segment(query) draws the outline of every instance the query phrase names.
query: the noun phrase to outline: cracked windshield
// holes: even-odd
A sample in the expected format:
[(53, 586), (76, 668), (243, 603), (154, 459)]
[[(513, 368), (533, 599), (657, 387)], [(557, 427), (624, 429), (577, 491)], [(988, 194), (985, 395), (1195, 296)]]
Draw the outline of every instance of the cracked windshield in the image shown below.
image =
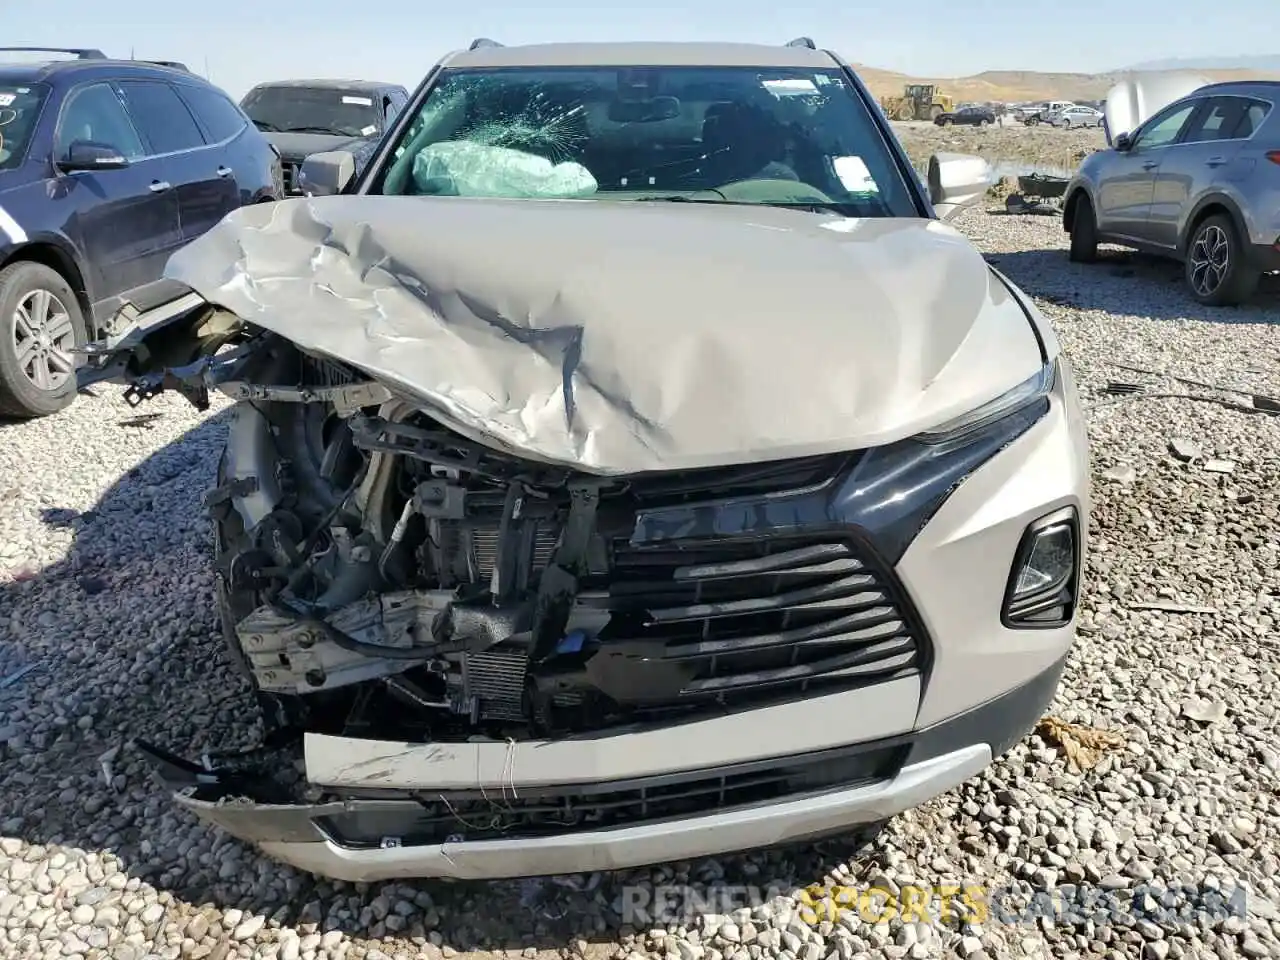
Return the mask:
[(262, 87), (252, 93), (243, 105), (246, 113), (259, 129), (265, 132), (333, 134), (355, 137), (370, 137), (380, 132), (380, 116), (374, 97), (363, 92), (330, 88), (309, 88), (293, 86)]
[(893, 158), (858, 92), (838, 70), (795, 70), (742, 67), (658, 67), (470, 70), (447, 75), (408, 128), (383, 179), (372, 191), (385, 194), (557, 199), (588, 199), (750, 203), (833, 211), (848, 216), (911, 216), (915, 212), (904, 178), (908, 173)]

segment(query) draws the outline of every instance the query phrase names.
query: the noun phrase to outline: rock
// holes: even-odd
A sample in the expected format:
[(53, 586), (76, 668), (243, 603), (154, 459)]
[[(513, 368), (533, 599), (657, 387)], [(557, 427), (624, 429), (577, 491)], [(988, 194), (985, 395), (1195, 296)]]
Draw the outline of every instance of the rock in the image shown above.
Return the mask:
[(232, 934), (233, 938), (238, 941), (248, 940), (254, 937), (263, 927), (266, 921), (265, 916), (259, 915), (252, 915), (244, 919), (240, 924), (236, 926)]
[(1183, 438), (1174, 438), (1169, 445), (1170, 451), (1174, 458), (1182, 462), (1189, 462), (1203, 455), (1200, 447), (1190, 440)]
[(1215, 723), (1225, 718), (1227, 714), (1227, 708), (1225, 703), (1196, 698), (1183, 703), (1181, 710), (1184, 716), (1202, 723)]
[(1105, 469), (1102, 474), (1104, 478), (1110, 480), (1127, 485), (1134, 483), (1137, 477), (1136, 470), (1132, 465), (1121, 463)]

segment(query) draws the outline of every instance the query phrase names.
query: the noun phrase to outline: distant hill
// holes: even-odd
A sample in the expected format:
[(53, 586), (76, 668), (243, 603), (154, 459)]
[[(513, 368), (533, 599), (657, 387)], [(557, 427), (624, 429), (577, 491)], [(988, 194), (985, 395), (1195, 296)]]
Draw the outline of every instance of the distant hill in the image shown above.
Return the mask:
[(1075, 73), (1044, 73), (1033, 71), (989, 71), (960, 78), (914, 77), (865, 65), (856, 66), (857, 72), (877, 97), (901, 94), (905, 83), (935, 83), (958, 101), (995, 102), (1035, 101), (1053, 99), (1094, 100), (1103, 98), (1110, 87), (1123, 75), (1134, 70), (1149, 72), (1166, 72), (1170, 70), (1197, 70), (1218, 81), (1257, 79), (1280, 79), (1280, 57), (1270, 58), (1240, 58), (1255, 61), (1275, 60), (1275, 66), (1234, 66), (1225, 61), (1214, 61), (1222, 65), (1214, 67), (1195, 66), (1193, 61), (1173, 67), (1136, 67), (1129, 70), (1097, 74)]

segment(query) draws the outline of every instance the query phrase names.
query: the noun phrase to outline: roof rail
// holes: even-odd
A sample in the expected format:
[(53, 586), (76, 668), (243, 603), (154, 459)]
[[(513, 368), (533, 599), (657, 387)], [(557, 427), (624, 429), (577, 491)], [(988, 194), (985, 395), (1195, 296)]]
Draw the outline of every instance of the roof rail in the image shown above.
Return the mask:
[(792, 40), (785, 45), (788, 47), (795, 47), (816, 50), (816, 46), (814, 40), (808, 37), (803, 36)]
[(73, 54), (76, 59), (108, 59), (102, 51), (91, 48), (52, 48), (16, 46), (14, 47), (0, 47), (0, 52), (32, 52)]
[(470, 51), (488, 47), (502, 47), (502, 44), (489, 38), (480, 37), (473, 40), (469, 47)]
[(160, 66), (181, 71), (191, 73), (190, 69), (182, 62), (162, 60), (145, 60), (140, 62)]

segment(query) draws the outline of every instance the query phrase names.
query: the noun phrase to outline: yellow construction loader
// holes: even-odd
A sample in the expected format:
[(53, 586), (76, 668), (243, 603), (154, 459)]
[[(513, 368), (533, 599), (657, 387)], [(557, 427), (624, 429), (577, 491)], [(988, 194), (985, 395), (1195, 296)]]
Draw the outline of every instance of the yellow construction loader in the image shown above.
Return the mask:
[(941, 93), (937, 86), (930, 84), (906, 84), (903, 96), (882, 98), (881, 106), (886, 116), (894, 120), (934, 120), (939, 114), (954, 112), (954, 101), (951, 96)]

